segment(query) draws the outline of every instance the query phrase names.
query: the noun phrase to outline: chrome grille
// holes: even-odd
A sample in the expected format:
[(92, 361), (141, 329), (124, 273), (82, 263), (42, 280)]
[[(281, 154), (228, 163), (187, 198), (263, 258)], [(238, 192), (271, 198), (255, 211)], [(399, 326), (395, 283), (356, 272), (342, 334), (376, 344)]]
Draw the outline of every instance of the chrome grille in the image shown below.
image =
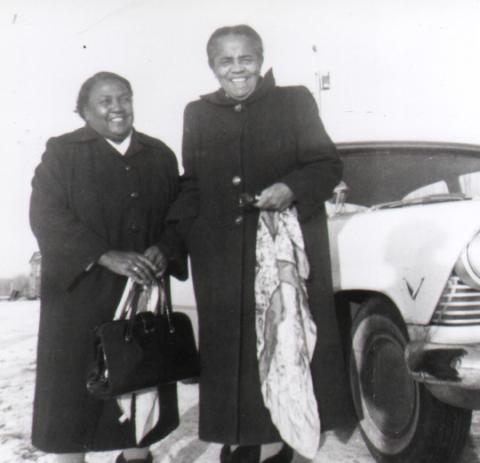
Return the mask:
[(432, 317), (431, 323), (437, 325), (453, 325), (455, 326), (480, 324), (480, 290), (477, 290), (463, 283), (458, 276), (452, 275), (448, 281), (442, 294), (439, 302)]

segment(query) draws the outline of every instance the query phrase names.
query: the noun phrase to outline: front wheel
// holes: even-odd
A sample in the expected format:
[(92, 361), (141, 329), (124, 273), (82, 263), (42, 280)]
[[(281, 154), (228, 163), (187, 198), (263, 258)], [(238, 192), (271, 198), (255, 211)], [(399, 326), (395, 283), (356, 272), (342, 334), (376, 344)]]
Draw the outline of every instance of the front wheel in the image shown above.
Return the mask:
[(452, 463), (456, 461), (462, 450), (469, 432), (471, 421), (471, 411), (448, 405), (437, 400), (424, 386), (413, 381), (408, 374), (404, 358), (404, 353), (408, 338), (406, 327), (396, 308), (392, 302), (381, 297), (373, 297), (362, 304), (353, 322), (352, 331), (352, 347), (350, 359), (350, 382), (361, 433), (368, 448), (377, 461), (383, 463)]

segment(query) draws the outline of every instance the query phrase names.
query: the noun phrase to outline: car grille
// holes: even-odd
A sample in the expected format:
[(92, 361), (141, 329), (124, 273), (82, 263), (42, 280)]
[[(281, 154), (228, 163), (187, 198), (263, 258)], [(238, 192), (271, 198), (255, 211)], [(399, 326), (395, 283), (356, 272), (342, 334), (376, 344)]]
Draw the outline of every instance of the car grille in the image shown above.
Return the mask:
[(432, 324), (439, 325), (455, 325), (455, 326), (480, 324), (480, 291), (473, 288), (467, 285), (456, 275), (452, 275), (448, 281), (442, 294), (431, 321)]

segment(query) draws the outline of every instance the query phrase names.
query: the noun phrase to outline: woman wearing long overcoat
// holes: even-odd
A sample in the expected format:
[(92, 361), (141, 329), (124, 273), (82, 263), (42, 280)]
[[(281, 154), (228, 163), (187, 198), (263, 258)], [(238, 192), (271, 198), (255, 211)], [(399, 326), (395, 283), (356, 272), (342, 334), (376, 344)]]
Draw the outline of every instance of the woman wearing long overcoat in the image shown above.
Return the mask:
[[(262, 78), (259, 71), (263, 60), (262, 42), (257, 33), (247, 25), (221, 28), (211, 36), (207, 48), (210, 66), (222, 86), (219, 90), (187, 105), (184, 116), (183, 158), (184, 170), (182, 190), (168, 217), (186, 238), (191, 259), (194, 287), (198, 309), (202, 369), (200, 383), (200, 439), (232, 445), (255, 446), (281, 440), (261, 397), (256, 352), (254, 282), (255, 274), (255, 249), (259, 210), (282, 210), (292, 204), (296, 205), (311, 269), (308, 287), (310, 307), (317, 326), (318, 338), (311, 367), (323, 430), (332, 429), (345, 423), (349, 415), (344, 366), (334, 310), (324, 201), (330, 197), (341, 176), (342, 166), (335, 149), (319, 118), (317, 107), (309, 91), (303, 87), (277, 87), (271, 70)], [(241, 461), (225, 446), (222, 451), (221, 461)], [(244, 207), (245, 200), (256, 196), (254, 207)], [(290, 461), (284, 454), (273, 461)]]
[[(151, 283), (167, 264), (166, 255), (170, 240), (164, 230), (164, 219), (168, 209), (178, 194), (178, 170), (175, 156), (165, 143), (133, 130), (132, 92), (129, 81), (113, 73), (98, 73), (83, 84), (79, 94), (77, 110), (87, 124), (83, 128), (48, 141), (46, 150), (33, 178), (30, 215), (32, 228), (37, 238), (42, 256), (41, 306), (32, 438), (34, 445), (44, 451), (57, 454), (57, 460), (63, 462), (84, 462), (84, 452), (95, 450), (130, 449), (119, 455), (117, 461), (151, 462), (147, 447), (172, 431), (178, 424), (177, 394), (175, 384), (160, 387), (160, 422), (138, 445), (130, 421), (119, 423), (121, 412), (115, 400), (100, 401), (90, 396), (86, 388), (87, 367), (93, 360), (94, 327), (112, 319), (128, 276), (140, 283)], [(170, 269), (180, 276), (185, 276), (183, 257), (170, 253)]]

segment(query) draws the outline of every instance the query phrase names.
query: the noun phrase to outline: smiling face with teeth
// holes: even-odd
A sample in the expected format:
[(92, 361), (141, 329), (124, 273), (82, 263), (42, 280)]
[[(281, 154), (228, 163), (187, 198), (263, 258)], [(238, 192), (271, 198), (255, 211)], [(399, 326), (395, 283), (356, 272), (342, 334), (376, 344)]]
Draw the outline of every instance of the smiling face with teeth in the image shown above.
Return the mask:
[(215, 42), (212, 63), (212, 69), (217, 79), (227, 95), (236, 100), (244, 100), (254, 91), (259, 79), (261, 68), (263, 61), (257, 50), (255, 42), (249, 37), (242, 35), (231, 35), (220, 36)]
[(128, 136), (132, 129), (133, 123), (133, 112), (132, 95), (130, 89), (121, 81), (114, 79), (101, 80), (94, 84), (90, 91), (87, 102), (83, 110), (83, 116), (88, 125), (98, 133), (104, 137), (117, 142), (121, 142)]

